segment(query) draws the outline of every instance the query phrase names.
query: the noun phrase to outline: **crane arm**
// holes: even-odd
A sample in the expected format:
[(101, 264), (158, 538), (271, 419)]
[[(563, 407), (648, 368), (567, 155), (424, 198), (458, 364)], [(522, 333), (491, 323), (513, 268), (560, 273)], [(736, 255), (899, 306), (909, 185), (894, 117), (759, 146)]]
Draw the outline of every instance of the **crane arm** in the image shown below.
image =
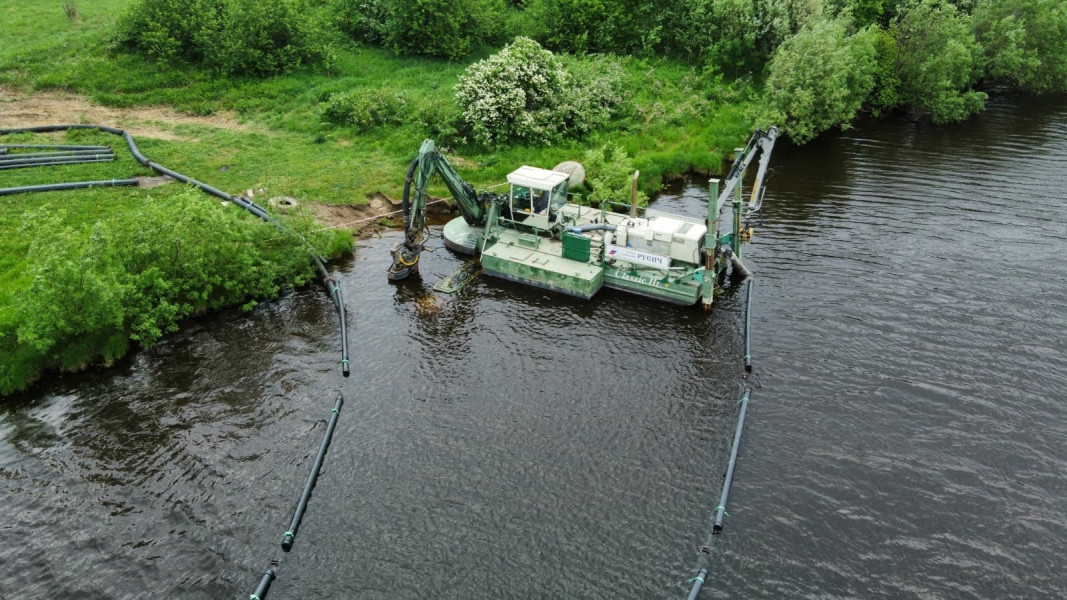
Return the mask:
[(423, 142), (418, 153), (409, 166), (405, 182), (402, 203), (404, 217), (405, 239), (392, 250), (393, 262), (388, 272), (389, 280), (399, 281), (418, 271), (417, 264), (427, 236), (425, 220), (428, 187), (431, 179), (435, 174), (440, 176), (454, 199), (465, 221), (472, 226), (481, 226), (484, 222), (486, 211), (486, 199), (481, 197), (473, 186), (462, 179), (454, 167), (437, 148), (433, 140), (428, 139)]
[(762, 195), (762, 183), (767, 171), (772, 150), (778, 135), (778, 128), (772, 125), (766, 133), (757, 129), (749, 141), (741, 155), (734, 163), (727, 177), (723, 188), (717, 200), (716, 209), (721, 209), (723, 205), (733, 194), (736, 187), (741, 181), (746, 170), (758, 153), (760, 157), (759, 165), (748, 205), (749, 209), (758, 209)]

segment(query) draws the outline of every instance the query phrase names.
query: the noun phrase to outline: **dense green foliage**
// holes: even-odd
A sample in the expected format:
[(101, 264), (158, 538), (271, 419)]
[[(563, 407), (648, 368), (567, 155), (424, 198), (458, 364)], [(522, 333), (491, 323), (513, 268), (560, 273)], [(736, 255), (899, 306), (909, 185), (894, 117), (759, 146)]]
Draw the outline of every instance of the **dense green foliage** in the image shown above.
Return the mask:
[[(643, 0), (322, 0), (332, 18), (313, 19), (305, 0), (206, 0), (149, 2), (138, 0), (123, 22), (119, 36), (126, 46), (156, 59), (201, 62), (226, 73), (268, 74), (319, 62), (332, 63), (332, 52), (320, 30), (337, 27), (362, 44), (386, 48), (398, 55), (420, 55), (459, 60), (513, 38), (526, 36), (581, 68), (582, 58), (596, 52), (645, 58), (664, 55), (691, 62), (714, 86), (724, 77), (740, 82), (764, 82), (765, 98), (757, 122), (779, 121), (787, 135), (801, 143), (833, 127), (845, 128), (862, 111), (883, 115), (899, 112), (938, 123), (957, 121), (982, 110), (991, 85), (1040, 93), (1067, 92), (1067, 11), (1062, 0)], [(497, 54), (493, 63), (475, 62), (457, 90), (458, 109), (434, 108), (395, 110), (395, 102), (377, 110), (365, 105), (365, 97), (339, 97), (323, 109), (325, 122), (365, 129), (407, 118), (418, 120), (434, 133), (491, 146), (514, 142), (556, 143), (565, 136), (580, 136), (608, 123), (616, 113), (637, 114), (623, 102), (610, 79), (561, 76), (547, 80), (551, 94), (518, 82), (532, 72), (505, 72)]]
[[(767, 68), (765, 107), (761, 112), (761, 121), (778, 120), (795, 140), (801, 143), (834, 126), (846, 127), (861, 109), (881, 116), (899, 110), (914, 118), (940, 123), (959, 121), (984, 109), (988, 88), (997, 85), (1039, 93), (1067, 92), (1067, 6), (1057, 0), (977, 0), (959, 3), (949, 0), (897, 0), (890, 2), (859, 0), (832, 0), (825, 8), (818, 0), (810, 2), (806, 24), (796, 34), (779, 44)], [(872, 28), (848, 34), (857, 22)], [(814, 31), (822, 31), (822, 39), (813, 39)], [(836, 29), (824, 24), (838, 22)], [(868, 58), (873, 48), (873, 64)]]
[[(588, 174), (587, 186), (592, 190), (587, 199), (594, 205), (628, 204), (632, 195), (633, 177), (635, 169), (633, 161), (620, 146), (601, 146), (586, 153), (582, 160)], [(637, 198), (638, 204), (644, 206), (648, 201), (648, 195), (638, 189)]]
[(529, 38), (520, 37), (493, 56), (470, 65), (461, 77), (456, 88), (456, 99), (463, 112), (463, 120), (477, 142), (490, 146), (515, 141), (550, 144), (566, 135), (580, 135), (606, 123), (611, 117), (613, 108), (621, 99), (621, 78), (617, 68), (606, 67), (601, 73), (584, 72), (585, 77), (577, 81), (557, 57)]
[(1061, 0), (986, 0), (976, 4), (974, 10), (974, 28), (977, 41), (981, 46), (984, 54), (986, 77), (993, 81), (1006, 83), (1030, 92), (1051, 92), (1067, 90), (1067, 4)]
[(405, 116), (404, 110), (406, 103), (403, 97), (398, 93), (382, 89), (382, 90), (354, 92), (340, 92), (331, 94), (325, 103), (323, 110), (323, 119), (334, 124), (354, 127), (362, 131), (367, 131), (374, 127), (387, 124), (400, 124)]
[(64, 224), (69, 220), (64, 210), (39, 210), (25, 216), (36, 230), (49, 233), (35, 238), (27, 253), (38, 258), (26, 275), (30, 284), (14, 295), (14, 322), (0, 332), (0, 394), (16, 390), (42, 370), (51, 368), (74, 369), (94, 360), (110, 361), (125, 353), (129, 340), (147, 347), (177, 328), (180, 320), (195, 313), (240, 303), (248, 310), (259, 300), (277, 296), (283, 285), (300, 285), (314, 275), (306, 251), (296, 234), (284, 234), (254, 218), (225, 209), (192, 188), (162, 203), (148, 200), (118, 218), (95, 222), (86, 233)]
[(781, 123), (782, 131), (801, 145), (832, 126), (847, 126), (858, 112), (874, 85), (875, 57), (875, 40), (873, 30), (865, 29), (851, 36), (846, 34), (846, 25), (840, 20), (818, 20), (784, 42), (779, 48), (770, 64), (766, 88), (768, 106), (773, 107), (761, 118), (767, 124)]
[(292, 71), (308, 65), (332, 64), (333, 52), (305, 0), (136, 0), (123, 15), (116, 30), (115, 42), (120, 47), (139, 52), (150, 58), (167, 63), (185, 62), (200, 63), (226, 74), (263, 76)]
[(980, 66), (981, 50), (971, 33), (971, 18), (957, 10), (955, 6), (942, 0), (913, 1), (892, 24), (890, 30), (898, 44), (896, 67), (900, 80), (901, 100), (913, 114), (931, 118), (935, 124), (960, 120), (983, 109), (986, 93), (971, 89), (981, 75)]
[(497, 25), (504, 13), (503, 3), (498, 0), (338, 0), (334, 5), (340, 27), (358, 40), (383, 45), (398, 54), (417, 55), (455, 59), (463, 58), (482, 45), (498, 41), (500, 30)]

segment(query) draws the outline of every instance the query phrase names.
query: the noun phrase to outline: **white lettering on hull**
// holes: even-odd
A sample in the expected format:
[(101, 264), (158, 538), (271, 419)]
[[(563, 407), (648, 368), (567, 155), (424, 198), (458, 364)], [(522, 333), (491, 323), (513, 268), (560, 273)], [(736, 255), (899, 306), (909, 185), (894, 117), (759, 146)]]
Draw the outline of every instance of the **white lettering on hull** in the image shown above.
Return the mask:
[(613, 245), (609, 245), (606, 250), (606, 254), (609, 259), (617, 259), (632, 263), (655, 267), (664, 269), (668, 269), (670, 264), (669, 257), (657, 254), (642, 251), (632, 248)]

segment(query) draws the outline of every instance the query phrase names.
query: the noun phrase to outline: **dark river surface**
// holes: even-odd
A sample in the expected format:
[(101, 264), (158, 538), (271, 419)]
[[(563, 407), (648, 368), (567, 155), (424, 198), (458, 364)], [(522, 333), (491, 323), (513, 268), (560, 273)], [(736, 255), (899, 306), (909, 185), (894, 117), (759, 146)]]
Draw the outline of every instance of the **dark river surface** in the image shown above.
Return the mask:
[[(698, 566), (726, 464), (742, 378), (743, 286), (728, 289), (708, 315), (606, 291), (587, 303), (482, 277), (457, 296), (436, 295), (429, 287), (460, 264), (436, 236), (424, 257), (423, 280), (392, 287), (384, 276), (395, 235), (364, 243), (353, 260), (336, 266), (350, 310), (352, 378), (340, 378), (337, 326), (328, 298), (316, 285), (245, 313), (229, 312), (192, 322), (179, 334), (109, 370), (61, 378), (9, 403), (0, 414), (0, 598), (248, 598), (271, 559), (281, 559), (269, 598), (684, 598)], [(756, 276), (753, 394), (725, 531), (713, 539), (705, 598), (1067, 598), (1067, 101), (997, 101), (979, 118), (945, 129), (874, 120), (798, 149), (782, 144), (775, 151), (763, 226), (745, 255)], [(326, 463), (291, 554), (278, 549), (338, 393), (346, 400)], [(660, 207), (702, 215), (707, 184), (689, 181), (660, 198)]]

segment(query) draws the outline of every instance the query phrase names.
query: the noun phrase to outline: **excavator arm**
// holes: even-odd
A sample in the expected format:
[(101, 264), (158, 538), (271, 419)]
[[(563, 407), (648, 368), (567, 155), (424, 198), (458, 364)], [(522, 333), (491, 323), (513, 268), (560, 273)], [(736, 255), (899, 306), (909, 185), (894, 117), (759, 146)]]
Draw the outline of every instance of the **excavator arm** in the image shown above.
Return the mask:
[(474, 228), (484, 224), (488, 203), (496, 198), (497, 194), (485, 193), (479, 194), (473, 186), (462, 179), (454, 167), (436, 147), (433, 140), (428, 139), (423, 142), (417, 155), (410, 163), (405, 181), (402, 204), (404, 216), (405, 239), (392, 250), (393, 261), (387, 276), (392, 281), (398, 281), (418, 272), (418, 261), (427, 236), (425, 218), (429, 183), (434, 175), (439, 175), (448, 189), (465, 221)]
[(762, 202), (764, 188), (762, 184), (767, 171), (772, 150), (778, 135), (778, 128), (772, 125), (766, 133), (757, 129), (751, 138), (740, 156), (734, 163), (726, 179), (725, 183), (717, 200), (717, 208), (721, 208), (724, 204), (734, 193), (735, 188), (741, 181), (745, 172), (752, 161), (758, 154), (760, 158), (759, 164), (755, 180), (747, 207), (748, 210), (758, 210)]

